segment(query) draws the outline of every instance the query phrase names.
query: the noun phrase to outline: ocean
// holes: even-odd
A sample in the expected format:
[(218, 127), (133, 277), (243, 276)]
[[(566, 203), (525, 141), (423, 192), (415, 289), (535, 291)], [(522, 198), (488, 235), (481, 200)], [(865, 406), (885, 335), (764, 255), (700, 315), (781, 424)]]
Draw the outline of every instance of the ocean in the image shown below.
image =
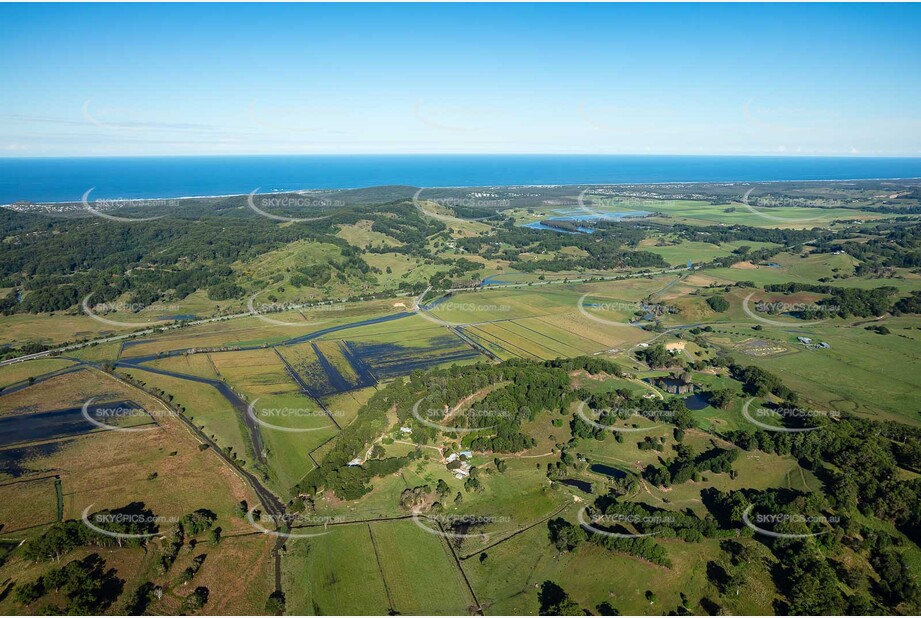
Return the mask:
[(875, 158), (847, 157), (604, 155), (290, 155), (282, 156), (219, 156), (99, 158), (0, 158), (0, 205), (20, 201), (45, 202), (79, 201), (85, 192), (93, 187), (92, 199), (141, 199), (244, 194), (259, 188), (260, 193), (306, 189), (336, 189), (391, 185), (426, 187), (694, 182), (744, 182), (790, 180), (834, 180), (921, 177), (921, 158)]

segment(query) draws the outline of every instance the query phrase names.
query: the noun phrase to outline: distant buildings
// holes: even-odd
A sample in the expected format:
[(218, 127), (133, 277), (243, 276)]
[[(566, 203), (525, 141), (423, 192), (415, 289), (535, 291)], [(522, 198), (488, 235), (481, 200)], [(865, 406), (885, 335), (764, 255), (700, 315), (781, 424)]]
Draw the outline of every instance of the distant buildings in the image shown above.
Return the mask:
[(460, 458), (465, 459), (469, 459), (473, 457), (473, 451), (465, 450), (458, 453), (453, 453), (449, 455), (446, 459), (446, 463), (450, 463)]
[(826, 342), (821, 342), (813, 343), (812, 339), (808, 337), (798, 336), (797, 340), (804, 345), (807, 349), (829, 349), (832, 347)]
[(466, 461), (473, 457), (473, 451), (466, 450), (458, 453), (452, 453), (445, 459), (448, 469), (454, 474), (455, 478), (460, 479), (468, 477), (472, 466)]

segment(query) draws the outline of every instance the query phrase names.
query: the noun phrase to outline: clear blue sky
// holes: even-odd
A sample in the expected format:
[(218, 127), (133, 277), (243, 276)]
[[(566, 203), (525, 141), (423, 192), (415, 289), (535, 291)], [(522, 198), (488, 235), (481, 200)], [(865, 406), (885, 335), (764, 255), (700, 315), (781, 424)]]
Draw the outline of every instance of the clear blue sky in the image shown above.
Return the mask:
[(0, 5), (0, 156), (310, 153), (596, 153), (921, 155), (921, 8), (917, 5), (514, 5), (5, 5)]

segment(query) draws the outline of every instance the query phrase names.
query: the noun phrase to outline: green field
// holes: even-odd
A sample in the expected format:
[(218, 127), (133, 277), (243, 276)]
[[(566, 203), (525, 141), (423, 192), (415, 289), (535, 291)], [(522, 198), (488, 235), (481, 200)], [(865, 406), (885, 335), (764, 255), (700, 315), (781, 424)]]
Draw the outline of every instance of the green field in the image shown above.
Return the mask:
[(324, 536), (289, 541), (285, 572), (290, 612), (305, 615), (379, 615), (395, 612), (402, 614), (452, 613), (465, 615), (472, 602), (452, 557), (440, 538), (422, 531), (411, 522), (397, 521), (366, 524), (332, 526)]

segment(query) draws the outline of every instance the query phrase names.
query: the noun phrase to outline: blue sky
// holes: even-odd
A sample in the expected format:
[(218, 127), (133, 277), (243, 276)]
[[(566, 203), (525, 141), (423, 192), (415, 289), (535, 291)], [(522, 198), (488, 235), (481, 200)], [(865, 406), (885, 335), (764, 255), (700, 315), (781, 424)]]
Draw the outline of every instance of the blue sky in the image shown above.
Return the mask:
[(0, 156), (346, 153), (569, 153), (921, 155), (921, 8), (917, 5), (604, 5), (590, 4), (418, 5), (5, 5), (0, 5)]

